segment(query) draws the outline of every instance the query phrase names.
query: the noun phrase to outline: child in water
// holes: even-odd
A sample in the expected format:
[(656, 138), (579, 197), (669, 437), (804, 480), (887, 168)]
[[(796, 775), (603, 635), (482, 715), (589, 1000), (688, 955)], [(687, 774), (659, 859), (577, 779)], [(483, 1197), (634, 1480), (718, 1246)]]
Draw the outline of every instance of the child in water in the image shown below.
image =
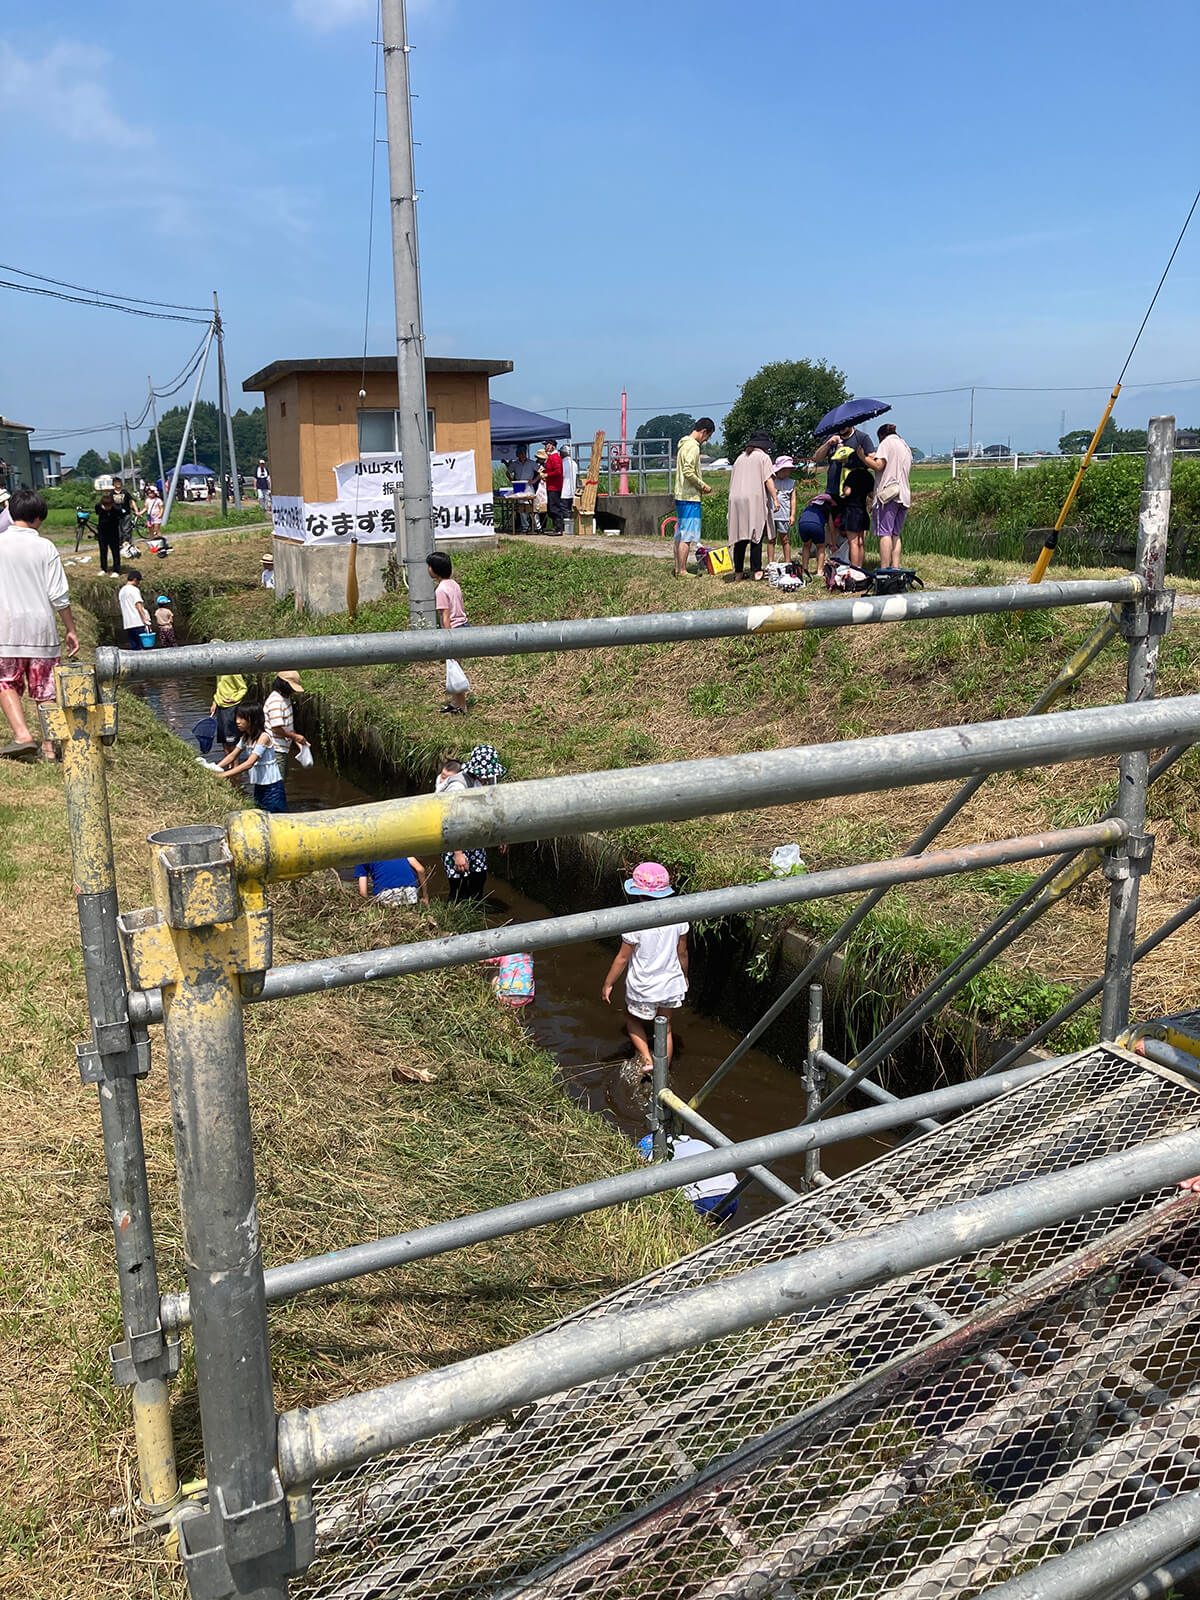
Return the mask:
[(241, 704), (236, 709), (236, 725), (239, 735), (238, 743), (218, 764), (216, 769), (230, 779), (252, 771), (251, 786), (255, 805), (267, 812), (282, 813), (288, 810), (283, 776), (275, 749), (273, 736), (267, 728), (262, 707), (256, 704)]
[[(688, 987), (688, 924), (683, 922), (622, 934), (622, 943), (602, 986), (602, 999), (609, 1004), (614, 984), (625, 974), (626, 1030), (638, 1055), (644, 1073), (651, 1073), (653, 1064), (651, 1039), (655, 1016), (666, 1015), (668, 1063), (673, 1056), (673, 1037), (670, 1024), (670, 1013), (681, 1006)], [(652, 900), (673, 895), (668, 872), (660, 863), (640, 862), (624, 886), (628, 895)]]

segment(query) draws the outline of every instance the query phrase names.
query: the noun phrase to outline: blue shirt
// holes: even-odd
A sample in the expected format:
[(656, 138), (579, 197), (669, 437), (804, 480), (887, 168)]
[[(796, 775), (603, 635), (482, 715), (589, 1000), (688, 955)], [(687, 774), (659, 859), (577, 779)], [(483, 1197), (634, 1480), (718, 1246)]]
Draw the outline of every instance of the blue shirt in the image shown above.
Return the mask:
[(355, 868), (357, 877), (367, 876), (373, 895), (391, 889), (417, 886), (418, 880), (416, 874), (406, 858), (395, 860), (361, 864)]

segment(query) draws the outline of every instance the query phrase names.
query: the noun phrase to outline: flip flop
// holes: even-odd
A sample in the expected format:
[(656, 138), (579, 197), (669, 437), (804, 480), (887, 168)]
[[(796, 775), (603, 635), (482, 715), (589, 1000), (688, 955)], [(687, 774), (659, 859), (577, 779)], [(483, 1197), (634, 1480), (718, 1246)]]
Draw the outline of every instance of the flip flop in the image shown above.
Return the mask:
[(36, 741), (31, 740), (23, 742), (15, 741), (0, 748), (0, 758), (15, 760), (34, 760), (41, 749)]

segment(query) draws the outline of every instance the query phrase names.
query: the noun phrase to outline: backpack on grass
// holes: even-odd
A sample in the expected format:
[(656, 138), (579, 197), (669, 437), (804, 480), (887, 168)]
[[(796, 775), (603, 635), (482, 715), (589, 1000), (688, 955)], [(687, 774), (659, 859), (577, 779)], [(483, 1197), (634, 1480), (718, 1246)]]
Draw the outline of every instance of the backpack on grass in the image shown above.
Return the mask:
[(826, 587), (833, 594), (863, 594), (870, 591), (875, 580), (873, 574), (857, 566), (841, 561), (827, 560), (823, 568)]
[(894, 568), (879, 568), (874, 574), (874, 593), (882, 595), (905, 593), (915, 588), (924, 588), (924, 584), (914, 569)]

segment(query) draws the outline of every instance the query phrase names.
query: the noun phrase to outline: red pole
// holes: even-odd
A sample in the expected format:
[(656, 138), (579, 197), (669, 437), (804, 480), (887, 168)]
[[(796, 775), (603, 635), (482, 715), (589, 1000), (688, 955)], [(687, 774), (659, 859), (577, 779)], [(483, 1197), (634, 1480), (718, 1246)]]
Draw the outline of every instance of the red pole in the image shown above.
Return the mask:
[(627, 393), (623, 388), (621, 398), (621, 430), (620, 453), (622, 468), (619, 481), (619, 493), (626, 496), (629, 492), (628, 477), (626, 468), (627, 458)]

